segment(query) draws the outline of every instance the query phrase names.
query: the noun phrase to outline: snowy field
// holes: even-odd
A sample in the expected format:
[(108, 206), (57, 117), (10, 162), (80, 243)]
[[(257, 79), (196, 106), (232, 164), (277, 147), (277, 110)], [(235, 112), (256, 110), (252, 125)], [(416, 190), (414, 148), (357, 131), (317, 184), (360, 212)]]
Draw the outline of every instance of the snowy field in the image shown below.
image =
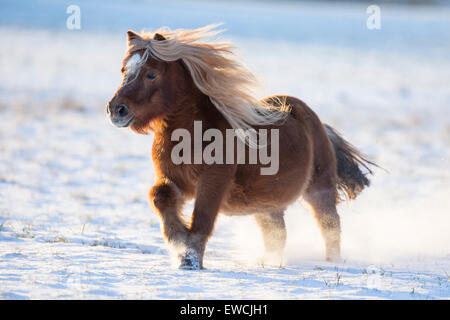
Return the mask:
[[(117, 1), (110, 5), (97, 1), (77, 1), (82, 13), (82, 29), (77, 31), (67, 31), (65, 10), (71, 1), (1, 1), (0, 6), (0, 253), (0, 299), (427, 299), (450, 299), (450, 7), (381, 6), (381, 30), (371, 31), (366, 28), (366, 6), (295, 3), (281, 4), (182, 2)], [(343, 133), (346, 137), (386, 170), (376, 170), (372, 185), (355, 201), (339, 205), (343, 231), (343, 260), (338, 263), (325, 263), (323, 243), (312, 216), (300, 201), (287, 211), (288, 241), (283, 265), (261, 265), (262, 239), (251, 217), (220, 217), (205, 254), (205, 271), (189, 271), (172, 269), (156, 216), (147, 205), (147, 191), (155, 180), (150, 155), (152, 136), (139, 136), (126, 129), (116, 129), (106, 120), (105, 105), (119, 85), (121, 60), (125, 51), (125, 32), (128, 28), (197, 27), (214, 22), (223, 22), (229, 31), (220, 37), (234, 42), (247, 65), (262, 79), (261, 96), (275, 93), (295, 95), (308, 103), (322, 119)], [(187, 217), (192, 209), (192, 202), (185, 209)]]

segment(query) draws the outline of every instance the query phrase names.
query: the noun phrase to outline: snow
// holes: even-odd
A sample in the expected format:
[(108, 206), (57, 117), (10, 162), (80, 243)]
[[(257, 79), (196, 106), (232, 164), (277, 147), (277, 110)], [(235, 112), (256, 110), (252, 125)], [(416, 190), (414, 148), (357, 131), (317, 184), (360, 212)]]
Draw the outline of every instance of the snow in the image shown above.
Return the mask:
[[(448, 7), (382, 7), (382, 30), (370, 31), (365, 28), (365, 6), (356, 4), (337, 5), (302, 3), (277, 4), (170, 2), (137, 2), (119, 1), (109, 5), (100, 1), (79, 2), (83, 19), (81, 31), (65, 30), (65, 3), (47, 0), (38, 3), (42, 10), (23, 9), (27, 3), (23, 1), (4, 1), (0, 13), (0, 112), (0, 299), (305, 299), (449, 299), (450, 249), (450, 200), (449, 196), (450, 120), (447, 114), (450, 103), (450, 16)], [(323, 243), (313, 218), (300, 201), (287, 211), (288, 241), (283, 265), (260, 263), (262, 239), (252, 217), (220, 217), (206, 251), (204, 271), (189, 271), (173, 268), (160, 232), (159, 221), (147, 204), (147, 193), (155, 178), (150, 156), (152, 136), (139, 136), (128, 130), (113, 127), (106, 118), (105, 106), (120, 83), (120, 70), (125, 48), (125, 32), (128, 28), (195, 27), (222, 20), (229, 31), (221, 37), (233, 41), (244, 61), (262, 79), (261, 95), (276, 93), (295, 95), (308, 103), (324, 121), (337, 129), (386, 170), (376, 170), (372, 185), (355, 201), (339, 205), (343, 228), (343, 261), (336, 263), (325, 262)], [(185, 209), (186, 214), (192, 211), (191, 202)]]

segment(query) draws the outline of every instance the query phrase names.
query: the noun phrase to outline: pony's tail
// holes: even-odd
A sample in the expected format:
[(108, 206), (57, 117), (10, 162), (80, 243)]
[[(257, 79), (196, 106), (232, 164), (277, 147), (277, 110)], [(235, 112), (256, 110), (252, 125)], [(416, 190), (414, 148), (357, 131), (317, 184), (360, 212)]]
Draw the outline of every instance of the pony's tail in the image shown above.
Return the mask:
[[(342, 198), (339, 194), (344, 195), (344, 198), (353, 199), (366, 187), (370, 186), (370, 181), (366, 176), (373, 173), (369, 166), (377, 166), (374, 162), (370, 161), (365, 157), (352, 145), (348, 142), (334, 129), (331, 126), (324, 124), (328, 136), (332, 144), (335, 154), (337, 162), (337, 175), (338, 177), (336, 186), (337, 190), (337, 201), (342, 200)], [(363, 172), (364, 169), (367, 172)]]

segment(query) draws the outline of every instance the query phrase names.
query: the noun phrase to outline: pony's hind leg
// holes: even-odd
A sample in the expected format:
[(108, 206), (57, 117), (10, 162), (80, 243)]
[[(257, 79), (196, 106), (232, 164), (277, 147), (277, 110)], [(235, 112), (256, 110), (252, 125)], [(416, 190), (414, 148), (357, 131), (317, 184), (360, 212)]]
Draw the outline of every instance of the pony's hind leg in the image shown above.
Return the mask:
[(329, 261), (338, 260), (340, 257), (340, 245), (341, 247), (340, 238), (341, 234), (340, 219), (336, 209), (336, 192), (334, 184), (332, 183), (330, 178), (330, 181), (326, 183), (316, 183), (309, 186), (304, 196), (304, 200), (308, 203), (317, 222), (325, 243), (326, 253), (326, 260)]
[(150, 189), (149, 196), (150, 203), (159, 217), (161, 222), (161, 229), (166, 242), (172, 247), (170, 248), (177, 252), (184, 250), (188, 235), (188, 231), (180, 216), (184, 202), (184, 198), (181, 192), (175, 184), (166, 178), (162, 178)]
[(286, 238), (286, 228), (284, 218), (284, 211), (279, 211), (281, 212), (255, 214), (254, 216), (257, 223), (261, 230), (264, 242), (265, 250), (265, 259), (275, 259), (282, 263), (282, 259), (283, 251), (285, 246)]

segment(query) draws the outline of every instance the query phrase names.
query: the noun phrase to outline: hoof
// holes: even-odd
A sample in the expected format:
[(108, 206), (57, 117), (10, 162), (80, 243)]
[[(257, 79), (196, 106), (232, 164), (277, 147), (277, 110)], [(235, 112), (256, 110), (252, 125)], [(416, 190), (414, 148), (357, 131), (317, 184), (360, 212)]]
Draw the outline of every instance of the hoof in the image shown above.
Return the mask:
[(281, 267), (283, 264), (283, 252), (284, 251), (281, 250), (277, 251), (265, 251), (264, 255), (259, 260), (263, 268), (265, 264), (266, 265), (279, 266)]
[(327, 256), (326, 259), (327, 262), (339, 262), (341, 261), (341, 257), (339, 256), (333, 255), (335, 256)]
[(341, 251), (339, 247), (337, 246), (333, 246), (328, 248), (327, 248), (325, 253), (326, 259), (326, 261), (331, 262), (337, 262), (341, 261)]
[(181, 257), (181, 259), (179, 269), (188, 270), (199, 270), (203, 269), (202, 263), (201, 263), (199, 255), (194, 250), (188, 249)]

